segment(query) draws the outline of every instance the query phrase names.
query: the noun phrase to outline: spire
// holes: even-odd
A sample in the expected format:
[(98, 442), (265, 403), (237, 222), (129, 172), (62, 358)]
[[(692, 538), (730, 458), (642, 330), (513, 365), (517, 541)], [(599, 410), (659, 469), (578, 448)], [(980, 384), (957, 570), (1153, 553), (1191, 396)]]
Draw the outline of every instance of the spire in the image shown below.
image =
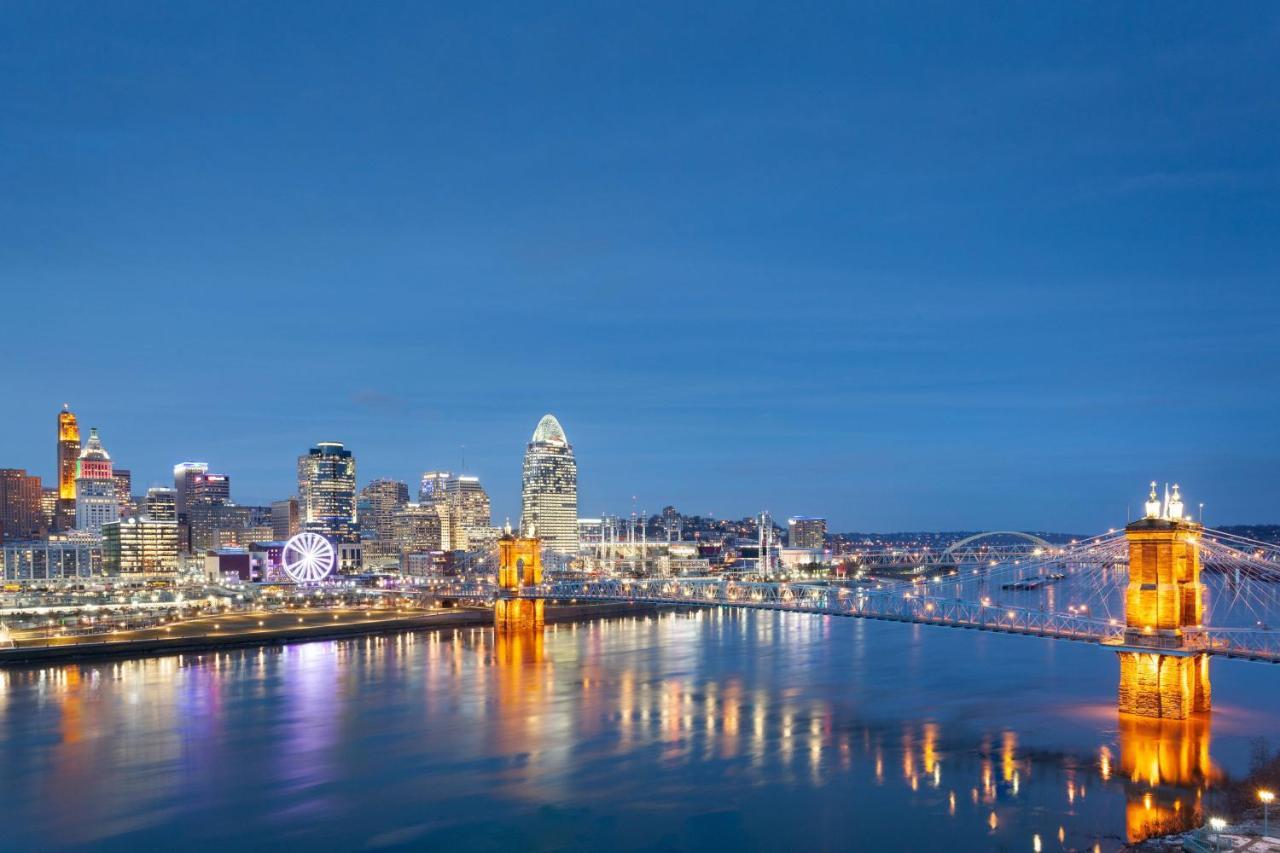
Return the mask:
[(1151, 481), (1149, 497), (1145, 505), (1146, 518), (1159, 518), (1162, 513), (1162, 505), (1157, 495), (1156, 487), (1157, 487), (1156, 481)]
[(1184, 504), (1180, 494), (1180, 489), (1176, 482), (1173, 486), (1173, 493), (1172, 498), (1169, 504), (1169, 518), (1173, 520), (1181, 520), (1183, 517)]

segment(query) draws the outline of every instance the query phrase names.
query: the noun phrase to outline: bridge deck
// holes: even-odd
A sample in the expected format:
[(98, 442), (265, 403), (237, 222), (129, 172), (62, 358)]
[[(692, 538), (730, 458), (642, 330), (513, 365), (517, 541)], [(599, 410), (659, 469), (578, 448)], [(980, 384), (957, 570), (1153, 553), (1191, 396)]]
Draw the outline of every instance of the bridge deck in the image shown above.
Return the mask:
[[(1117, 645), (1123, 642), (1124, 627), (1114, 620), (928, 595), (911, 586), (874, 590), (799, 583), (742, 582), (717, 579), (600, 579), (550, 582), (521, 590), (522, 597), (564, 600), (568, 599), (696, 606), (720, 606), (882, 620)], [(1264, 629), (1225, 629), (1203, 628), (1189, 634), (1185, 650), (1280, 664), (1280, 632)], [(455, 584), (439, 590), (453, 596), (488, 599), (496, 597), (497, 588), (487, 584)]]

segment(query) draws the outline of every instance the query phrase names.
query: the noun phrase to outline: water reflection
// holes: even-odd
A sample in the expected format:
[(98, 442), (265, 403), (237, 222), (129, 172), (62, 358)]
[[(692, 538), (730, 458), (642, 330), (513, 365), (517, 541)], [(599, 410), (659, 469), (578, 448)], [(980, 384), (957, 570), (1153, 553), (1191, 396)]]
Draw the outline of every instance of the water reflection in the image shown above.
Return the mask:
[(1138, 841), (1155, 835), (1181, 831), (1204, 824), (1203, 800), (1206, 790), (1219, 776), (1210, 759), (1210, 720), (1208, 715), (1197, 715), (1185, 720), (1163, 720), (1121, 713), (1119, 724), (1121, 771), (1126, 776), (1126, 830), (1129, 841)]
[[(559, 839), (562, 847), (694, 847), (736, 839), (784, 847), (802, 824), (814, 844), (839, 845), (854, 817), (867, 844), (924, 849), (1042, 848), (1111, 849), (1153, 830), (1197, 822), (1219, 774), (1210, 760), (1208, 720), (1172, 722), (1077, 711), (1080, 686), (975, 695), (957, 684), (1002, 684), (1004, 673), (988, 676), (981, 637), (892, 626), (869, 632), (845, 622), (782, 614), (739, 617), (705, 613), (498, 633), (476, 629), (88, 666), (0, 671), (0, 778), (29, 780), (0, 801), (0, 817), (14, 830), (13, 849), (161, 847), (180, 828), (193, 850), (222, 848), (242, 835), (343, 849), (394, 843), (465, 848), (529, 837)], [(1085, 647), (1017, 640), (1000, 648), (1002, 667), (1045, 669), (1063, 654), (1070, 672), (1097, 660), (1096, 708), (1104, 708), (1114, 686), (1114, 658)]]

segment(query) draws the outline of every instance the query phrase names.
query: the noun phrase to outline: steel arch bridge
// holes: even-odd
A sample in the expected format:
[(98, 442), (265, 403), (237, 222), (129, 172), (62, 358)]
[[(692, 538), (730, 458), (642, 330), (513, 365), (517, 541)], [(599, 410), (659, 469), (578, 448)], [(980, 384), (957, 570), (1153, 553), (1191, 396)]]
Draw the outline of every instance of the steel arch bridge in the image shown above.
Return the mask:
[(1048, 552), (1053, 550), (1054, 546), (1046, 540), (1032, 534), (1020, 531), (992, 531), (975, 534), (957, 541), (948, 546), (942, 553), (942, 557), (954, 559), (959, 555), (968, 553), (971, 546), (975, 543), (986, 539), (998, 537), (1010, 537), (1023, 539), (1032, 545), (1038, 551)]
[[(1124, 637), (1124, 588), (1127, 584), (1127, 545), (1123, 533), (1110, 533), (1069, 546), (1051, 547), (1032, 562), (1021, 560), (950, 569), (949, 574), (926, 580), (841, 584), (741, 581), (722, 578), (623, 578), (555, 579), (519, 590), (519, 597), (533, 599), (614, 602), (767, 610), (892, 621), (1115, 645)], [(1203, 560), (1207, 568), (1206, 590), (1210, 598), (1204, 627), (1188, 630), (1184, 650), (1280, 664), (1280, 547), (1206, 529), (1201, 541)], [(492, 582), (452, 582), (436, 585), (433, 594), (486, 602), (494, 601), (500, 593)]]

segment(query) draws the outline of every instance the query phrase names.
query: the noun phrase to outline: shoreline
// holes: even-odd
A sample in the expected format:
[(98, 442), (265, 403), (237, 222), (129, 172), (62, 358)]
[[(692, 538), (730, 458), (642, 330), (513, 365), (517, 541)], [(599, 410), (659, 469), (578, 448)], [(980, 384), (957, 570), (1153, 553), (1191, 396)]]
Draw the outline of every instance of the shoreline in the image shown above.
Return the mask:
[[(452, 628), (477, 627), (493, 627), (493, 610), (476, 608), (453, 610), (387, 618), (363, 623), (282, 628), (217, 636), (206, 635), (37, 646), (22, 646), (10, 649), (0, 649), (0, 668), (49, 663), (70, 663), (109, 658), (142, 658), (182, 653), (281, 645), (411, 631), (435, 631)], [(581, 621), (604, 617), (658, 613), (658, 605), (620, 604), (603, 604), (547, 605), (545, 624)]]

